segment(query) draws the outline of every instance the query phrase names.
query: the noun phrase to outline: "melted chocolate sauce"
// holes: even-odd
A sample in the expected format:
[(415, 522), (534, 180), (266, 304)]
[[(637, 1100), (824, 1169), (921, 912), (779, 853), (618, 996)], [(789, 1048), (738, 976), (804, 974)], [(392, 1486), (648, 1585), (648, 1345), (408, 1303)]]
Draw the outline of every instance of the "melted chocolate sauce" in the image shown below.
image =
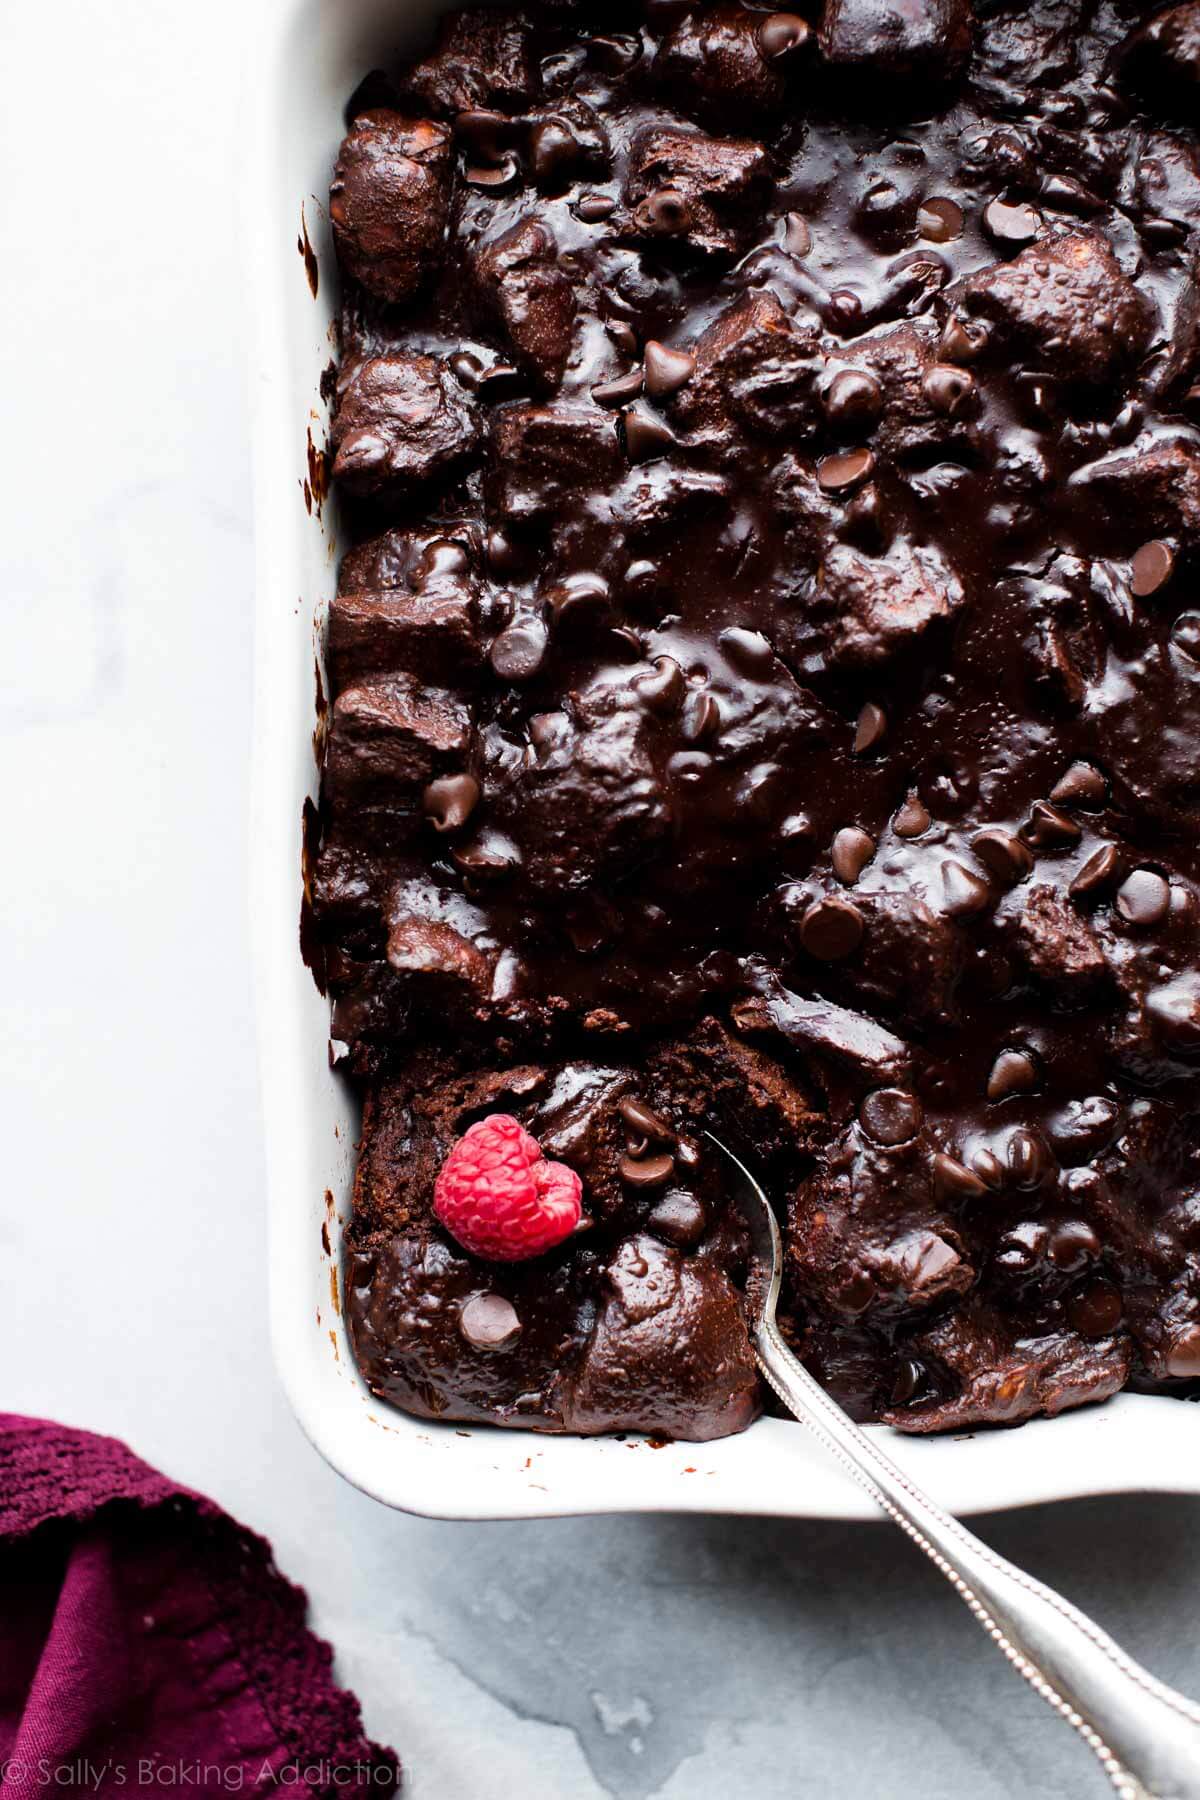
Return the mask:
[[(461, 15), (426, 59), (361, 88), (330, 201), (345, 293), (333, 470), (352, 535), (330, 621), (331, 719), (313, 889), (343, 1066), (367, 1084), (390, 1158), (360, 1199), (350, 1313), (368, 1380), (416, 1410), (592, 1430), (631, 1424), (705, 1436), (747, 1422), (745, 1345), (720, 1283), (742, 1278), (714, 1172), (686, 1174), (672, 1203), (630, 1178), (581, 1244), (514, 1277), (465, 1339), (454, 1321), (489, 1275), (447, 1243), (427, 1212), (430, 1174), (472, 1108), (461, 1070), (598, 1070), (576, 1151), (585, 1182), (606, 1193), (629, 1147), (607, 1115), (629, 1089), (680, 1127), (734, 1130), (789, 1203), (789, 1331), (851, 1409), (917, 1429), (1016, 1420), (1137, 1385), (1176, 1387), (1200, 1375), (1200, 1197), (1196, 1126), (1200, 1064), (1200, 290), (1198, 286), (1200, 5), (932, 3), (915, 16), (882, 0), (830, 0), (811, 18), (731, 4)], [(634, 1393), (610, 1392), (614, 1306), (634, 1333), (629, 1244), (647, 1238), (675, 1270), (676, 1306), (624, 1347)], [(724, 1348), (679, 1371), (663, 1347), (693, 1314)], [(541, 1100), (506, 1098), (536, 1132)]]

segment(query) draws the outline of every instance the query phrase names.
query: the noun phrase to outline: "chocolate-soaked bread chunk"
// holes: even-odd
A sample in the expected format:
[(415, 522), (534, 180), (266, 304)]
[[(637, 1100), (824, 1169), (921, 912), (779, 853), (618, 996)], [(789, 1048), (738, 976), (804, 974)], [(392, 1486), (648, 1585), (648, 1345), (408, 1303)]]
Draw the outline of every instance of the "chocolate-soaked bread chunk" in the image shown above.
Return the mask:
[(1074, 0), (829, 0), (798, 13), (740, 0), (609, 7), (544, 0), (446, 14), (432, 46), (361, 86), (330, 193), (343, 293), (332, 444), (343, 556), (325, 640), (321, 808), (309, 831), (308, 926), (331, 994), (333, 1057), (368, 1103), (346, 1282), (354, 1343), (372, 1389), (421, 1415), (581, 1431), (639, 1427), (686, 1438), (740, 1429), (759, 1406), (744, 1320), (747, 1249), (709, 1130), (759, 1171), (786, 1221), (782, 1329), (854, 1414), (921, 1432), (1017, 1422), (1133, 1388), (1186, 1394), (1200, 1376), (1200, 557), (1200, 9)]
[(1034, 367), (1066, 379), (1101, 382), (1123, 362), (1134, 361), (1149, 341), (1152, 326), (1148, 302), (1124, 275), (1107, 240), (1092, 231), (1074, 231), (1057, 238), (1048, 237), (1029, 246), (1009, 263), (1000, 263), (968, 278), (958, 295), (967, 314), (993, 321), (1003, 339), (1017, 342)]
[(665, 125), (645, 127), (630, 144), (625, 192), (626, 212), (624, 228), (636, 239), (662, 247), (675, 245), (710, 253), (732, 253), (750, 237), (760, 216), (769, 178), (769, 157), (761, 144), (752, 140), (711, 137), (694, 130)]
[(557, 263), (557, 244), (546, 226), (527, 218), (481, 247), (475, 259), (476, 275), (487, 305), (496, 312), (515, 356), (524, 362), (540, 386), (551, 389), (559, 384), (570, 352), (576, 307), (571, 277)]
[(340, 266), (373, 294), (390, 303), (409, 301), (429, 279), (441, 257), (449, 207), (452, 166), (450, 133), (438, 123), (384, 109), (360, 114), (342, 145), (330, 190), (330, 214)]
[(540, 78), (528, 21), (524, 14), (501, 8), (472, 8), (448, 13), (440, 21), (435, 49), (405, 72), (400, 84), (403, 91), (412, 93), (439, 116), (451, 118), (469, 109), (500, 108), (507, 111), (527, 103), (540, 89)]
[(1117, 57), (1121, 84), (1144, 95), (1151, 109), (1162, 107), (1194, 126), (1200, 89), (1200, 0), (1184, 0), (1183, 4), (1167, 7), (1133, 32), (1121, 46)]
[(658, 49), (654, 70), (665, 91), (675, 96), (683, 108), (692, 110), (721, 129), (734, 119), (753, 124), (780, 111), (788, 92), (786, 75), (790, 62), (809, 49), (810, 27), (795, 14), (759, 16), (733, 1), (686, 11)]
[(377, 497), (404, 490), (441, 474), (470, 454), (478, 438), (478, 422), (458, 383), (444, 366), (429, 356), (396, 355), (371, 358), (353, 367), (342, 384), (331, 434), (335, 450), (334, 479), (350, 495)]
[(827, 64), (897, 81), (942, 81), (960, 72), (969, 57), (972, 39), (972, 14), (970, 0), (925, 0), (925, 4), (913, 5), (910, 0), (824, 0), (819, 32), (820, 47)]

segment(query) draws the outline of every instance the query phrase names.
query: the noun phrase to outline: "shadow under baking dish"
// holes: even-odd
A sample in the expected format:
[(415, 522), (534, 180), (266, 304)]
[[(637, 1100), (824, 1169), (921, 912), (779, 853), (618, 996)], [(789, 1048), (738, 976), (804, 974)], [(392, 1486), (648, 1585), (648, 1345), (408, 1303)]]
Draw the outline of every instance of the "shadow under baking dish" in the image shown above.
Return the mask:
[[(328, 1009), (302, 959), (298, 928), (303, 807), (315, 793), (316, 674), (325, 615), (336, 577), (336, 518), (322, 481), (327, 415), (320, 379), (333, 358), (333, 255), (323, 206), (347, 97), (364, 74), (427, 34), (439, 0), (258, 0), (251, 12), (245, 103), (244, 245), (254, 308), (249, 374), (254, 424), (257, 545), (256, 702), (250, 856), (259, 1040), (270, 1215), (272, 1337), (279, 1371), (302, 1426), (318, 1450), (351, 1482), (387, 1505), (443, 1518), (483, 1519), (630, 1511), (722, 1512), (836, 1519), (876, 1517), (868, 1498), (798, 1424), (764, 1418), (743, 1435), (707, 1444), (655, 1444), (635, 1437), (585, 1439), (428, 1423), (389, 1409), (368, 1392), (354, 1364), (340, 1312), (338, 1284), (359, 1124), (355, 1096), (327, 1064)], [(970, 1513), (1125, 1490), (1200, 1494), (1200, 1407), (1169, 1398), (1123, 1395), (1105, 1405), (1007, 1430), (932, 1439), (886, 1433), (895, 1460), (954, 1512)]]

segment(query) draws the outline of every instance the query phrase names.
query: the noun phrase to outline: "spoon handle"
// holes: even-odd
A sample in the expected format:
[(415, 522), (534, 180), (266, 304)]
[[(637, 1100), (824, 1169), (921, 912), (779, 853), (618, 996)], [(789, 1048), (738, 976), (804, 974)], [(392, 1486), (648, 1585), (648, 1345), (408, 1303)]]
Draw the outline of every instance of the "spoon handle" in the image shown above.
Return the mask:
[(790, 1411), (808, 1426), (944, 1575), (1012, 1665), (1047, 1703), (1077, 1730), (1099, 1760), (1121, 1800), (1200, 1800), (1200, 1708), (1152, 1676), (1077, 1608), (997, 1554), (921, 1491), (824, 1391), (789, 1349), (773, 1320), (763, 1320), (755, 1331), (755, 1348), (762, 1373)]

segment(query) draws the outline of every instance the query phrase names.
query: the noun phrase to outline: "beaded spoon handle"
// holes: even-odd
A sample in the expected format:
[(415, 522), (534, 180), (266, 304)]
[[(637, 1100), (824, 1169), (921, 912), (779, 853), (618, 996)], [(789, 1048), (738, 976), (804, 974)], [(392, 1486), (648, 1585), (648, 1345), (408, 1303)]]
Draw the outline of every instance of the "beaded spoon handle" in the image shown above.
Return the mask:
[(777, 1221), (765, 1193), (733, 1153), (714, 1137), (713, 1141), (744, 1178), (743, 1208), (761, 1276), (753, 1337), (759, 1368), (786, 1407), (834, 1453), (857, 1481), (944, 1575), (1012, 1665), (1060, 1716), (1075, 1728), (1097, 1758), (1121, 1800), (1200, 1800), (1200, 1707), (1154, 1678), (1076, 1607), (990, 1549), (924, 1493), (833, 1401), (790, 1351), (775, 1322), (782, 1267), (782, 1247)]

